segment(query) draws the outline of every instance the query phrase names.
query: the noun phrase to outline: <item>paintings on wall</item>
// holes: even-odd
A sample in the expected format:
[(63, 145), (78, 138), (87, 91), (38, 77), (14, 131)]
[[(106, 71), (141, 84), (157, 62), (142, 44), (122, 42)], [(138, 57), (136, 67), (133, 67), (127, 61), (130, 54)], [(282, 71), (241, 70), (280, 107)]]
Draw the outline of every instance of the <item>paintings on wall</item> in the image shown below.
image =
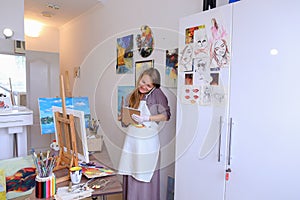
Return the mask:
[[(150, 56), (154, 50), (154, 38), (152, 30), (148, 25), (144, 25), (140, 27), (139, 32), (135, 36), (132, 34), (117, 38), (116, 41), (117, 56), (116, 65), (116, 74), (134, 74), (136, 81), (142, 71), (150, 67), (154, 67), (154, 60), (144, 60), (134, 61), (134, 59), (138, 58), (137, 56), (144, 58), (146, 58)], [(178, 48), (173, 48), (164, 50), (166, 62), (161, 65), (166, 67), (163, 71), (166, 74), (161, 74), (165, 83), (162, 83), (164, 86), (173, 88), (177, 87), (178, 67)], [(193, 61), (191, 59), (188, 61), (186, 60), (188, 63)], [(188, 67), (193, 66), (187, 64)], [(187, 70), (192, 71), (192, 68)], [(193, 32), (191, 29), (191, 35)], [(134, 40), (137, 43), (133, 43)], [(192, 51), (192, 48), (189, 49)], [(134, 53), (137, 51), (137, 54)], [(133, 49), (136, 48), (136, 50)]]
[[(52, 107), (54, 106), (58, 107), (62, 107), (62, 99), (60, 98), (40, 98), (38, 99), (39, 109), (39, 113), (41, 130), (41, 134), (51, 134), (55, 133), (55, 129), (53, 115)], [(69, 97), (65, 98), (66, 108), (71, 109), (82, 111), (84, 112), (85, 127), (88, 128), (88, 125), (91, 117), (90, 112), (88, 97)]]

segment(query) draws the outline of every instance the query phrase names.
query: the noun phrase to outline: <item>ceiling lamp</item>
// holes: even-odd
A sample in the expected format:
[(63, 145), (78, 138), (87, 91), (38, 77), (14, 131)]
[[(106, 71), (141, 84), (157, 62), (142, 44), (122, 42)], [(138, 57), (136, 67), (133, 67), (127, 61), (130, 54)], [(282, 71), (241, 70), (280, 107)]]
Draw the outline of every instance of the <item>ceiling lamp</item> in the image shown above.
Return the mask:
[(30, 37), (39, 37), (41, 30), (42, 32), (43, 24), (37, 21), (33, 20), (26, 19), (25, 18), (24, 23), (25, 34)]
[(8, 39), (12, 37), (14, 33), (10, 28), (6, 28), (3, 30), (3, 34), (6, 40), (7, 39)]

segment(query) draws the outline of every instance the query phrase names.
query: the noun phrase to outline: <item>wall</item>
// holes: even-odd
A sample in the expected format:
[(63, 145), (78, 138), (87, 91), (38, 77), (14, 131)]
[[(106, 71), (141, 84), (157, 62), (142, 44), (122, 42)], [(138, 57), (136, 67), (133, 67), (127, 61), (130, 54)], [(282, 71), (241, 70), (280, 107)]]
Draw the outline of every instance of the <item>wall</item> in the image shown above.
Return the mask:
[(26, 50), (36, 51), (47, 52), (55, 53), (59, 53), (59, 29), (54, 27), (48, 26), (43, 26), (43, 28), (41, 32), (39, 37), (33, 38), (35, 37), (29, 37), (25, 35), (26, 46)]
[[(179, 18), (202, 11), (202, 1), (196, 0), (183, 1), (179, 0), (172, 1), (170, 0), (158, 0), (150, 1), (141, 0), (121, 1), (111, 0), (102, 5), (97, 6), (64, 26), (60, 30), (60, 57), (61, 73), (65, 73), (67, 69), (72, 75), (75, 67), (80, 67), (80, 77), (75, 79), (72, 76), (70, 81), (74, 96), (89, 96), (92, 117), (99, 119), (101, 126), (101, 132), (104, 136), (105, 142), (115, 168), (118, 164), (119, 158), (126, 130), (122, 128), (117, 120), (117, 86), (122, 85), (134, 85), (134, 75), (117, 75), (115, 71), (116, 61), (116, 39), (130, 34), (139, 34), (139, 28), (143, 25), (149, 25), (152, 29), (154, 35), (155, 45), (155, 50), (148, 59), (154, 59), (155, 68), (159, 69), (162, 75), (164, 74), (165, 59), (164, 56), (165, 49), (174, 48), (178, 46), (178, 38), (180, 35), (178, 32)], [(166, 199), (166, 193), (167, 175), (174, 176), (174, 150), (176, 111), (176, 89), (173, 88), (163, 87), (165, 93), (167, 94), (171, 108), (172, 116), (170, 121), (161, 125), (161, 130), (160, 135), (162, 150), (161, 158), (163, 169), (161, 172), (161, 198)], [(134, 61), (145, 60), (138, 56), (136, 50), (135, 53)], [(219, 1), (218, 5), (225, 4), (225, 1)]]
[(4, 28), (9, 28), (13, 30), (14, 32), (14, 36), (10, 39), (17, 40), (24, 40), (24, 0), (11, 0), (9, 1), (1, 1), (0, 14), (0, 38), (4, 38), (2, 32)]

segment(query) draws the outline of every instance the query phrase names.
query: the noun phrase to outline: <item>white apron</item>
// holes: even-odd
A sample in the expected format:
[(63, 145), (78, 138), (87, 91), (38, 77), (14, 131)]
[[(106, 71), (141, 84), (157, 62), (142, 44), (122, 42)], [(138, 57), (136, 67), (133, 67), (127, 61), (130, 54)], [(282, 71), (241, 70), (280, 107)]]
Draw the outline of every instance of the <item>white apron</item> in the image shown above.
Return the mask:
[[(150, 182), (156, 167), (158, 161), (160, 145), (158, 133), (158, 124), (155, 122), (144, 122), (144, 127), (142, 127), (131, 125), (128, 127), (128, 131), (125, 139), (122, 153), (119, 165), (119, 174), (126, 175), (131, 175), (136, 179), (140, 181), (146, 182)], [(138, 109), (141, 111), (141, 117), (146, 115), (150, 116), (150, 112), (146, 104), (146, 101), (141, 101)]]

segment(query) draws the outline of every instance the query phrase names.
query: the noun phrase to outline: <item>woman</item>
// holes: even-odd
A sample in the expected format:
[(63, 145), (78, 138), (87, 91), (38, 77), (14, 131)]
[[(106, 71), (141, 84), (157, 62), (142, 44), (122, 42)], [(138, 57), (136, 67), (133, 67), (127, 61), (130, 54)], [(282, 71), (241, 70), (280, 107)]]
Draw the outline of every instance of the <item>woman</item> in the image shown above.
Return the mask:
[(157, 69), (151, 68), (146, 70), (139, 76), (136, 87), (129, 97), (127, 102), (128, 106), (140, 110), (140, 115), (133, 114), (131, 117), (138, 124), (133, 124), (129, 125), (127, 134), (125, 139), (119, 167), (119, 173), (124, 175), (123, 183), (124, 187), (124, 194), (123, 198), (129, 200), (159, 200), (160, 196), (159, 175), (159, 153), (160, 145), (158, 131), (158, 123), (161, 121), (168, 121), (171, 116), (167, 98), (160, 88), (160, 75)]

